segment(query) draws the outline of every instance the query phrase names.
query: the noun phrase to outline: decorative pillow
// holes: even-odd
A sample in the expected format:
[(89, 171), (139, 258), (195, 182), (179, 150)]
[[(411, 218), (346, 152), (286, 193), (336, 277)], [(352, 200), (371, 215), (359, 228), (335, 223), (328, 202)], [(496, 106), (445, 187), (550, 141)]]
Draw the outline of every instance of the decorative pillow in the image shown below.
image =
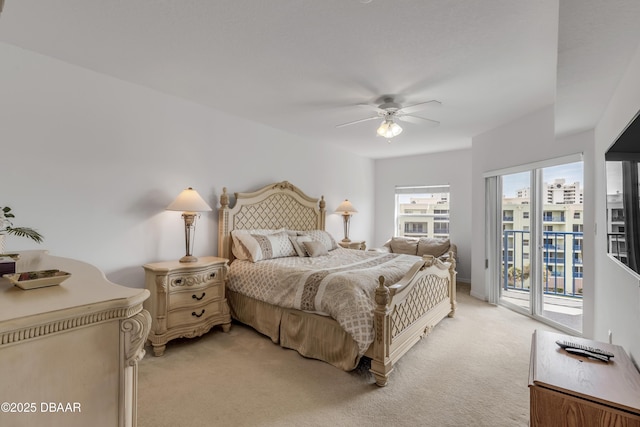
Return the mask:
[(316, 257), (326, 255), (328, 254), (328, 250), (323, 242), (315, 241), (304, 241), (303, 245), (310, 257)]
[(450, 239), (441, 239), (422, 237), (418, 240), (417, 255), (421, 256), (426, 255), (431, 255), (437, 258), (445, 254), (449, 250), (450, 244)]
[(236, 259), (245, 260), (249, 260), (251, 259), (250, 255), (247, 250), (238, 238), (238, 235), (243, 234), (274, 234), (282, 231), (285, 229), (237, 229), (231, 231), (232, 245), (232, 252)]
[(290, 256), (295, 256), (296, 252), (290, 242), (288, 234), (283, 230), (233, 230), (232, 235), (239, 244), (233, 246), (237, 249), (234, 253), (244, 251), (241, 255), (247, 257), (238, 259), (247, 259), (256, 262), (260, 260), (267, 259)]
[(402, 237), (393, 237), (390, 242), (390, 246), (393, 253), (405, 254), (416, 255), (418, 248), (418, 239)]
[(308, 231), (304, 231), (299, 234), (303, 235), (310, 236), (313, 241), (321, 242), (329, 252), (330, 251), (339, 248), (334, 238), (327, 232), (323, 230), (310, 230)]
[(293, 236), (289, 235), (289, 238), (296, 252), (299, 257), (304, 257), (308, 256), (305, 248), (303, 244), (305, 242), (310, 242), (312, 241), (311, 237), (306, 235), (298, 236)]

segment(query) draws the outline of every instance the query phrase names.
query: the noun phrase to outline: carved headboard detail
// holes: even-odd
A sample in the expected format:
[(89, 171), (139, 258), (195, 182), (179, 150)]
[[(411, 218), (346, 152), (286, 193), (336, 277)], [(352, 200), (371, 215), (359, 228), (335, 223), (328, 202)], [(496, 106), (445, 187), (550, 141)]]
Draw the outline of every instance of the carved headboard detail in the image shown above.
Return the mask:
[(325, 206), (324, 195), (319, 199), (308, 196), (297, 187), (287, 181), (268, 185), (254, 192), (234, 193), (236, 199), (233, 208), (229, 208), (229, 196), (225, 187), (220, 198), (218, 242), (218, 256), (233, 260), (233, 255), (231, 249), (231, 231), (238, 229), (274, 229), (285, 228), (293, 230), (302, 230), (325, 229)]

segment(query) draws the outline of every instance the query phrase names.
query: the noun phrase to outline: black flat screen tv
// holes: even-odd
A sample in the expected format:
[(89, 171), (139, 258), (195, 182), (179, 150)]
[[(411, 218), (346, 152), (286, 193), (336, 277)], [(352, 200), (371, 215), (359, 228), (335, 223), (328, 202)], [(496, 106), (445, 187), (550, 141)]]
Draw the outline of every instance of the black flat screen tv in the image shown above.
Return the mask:
[(640, 149), (640, 111), (628, 125), (605, 153), (606, 169), (607, 204), (607, 252), (623, 264), (640, 275), (640, 185), (639, 181)]

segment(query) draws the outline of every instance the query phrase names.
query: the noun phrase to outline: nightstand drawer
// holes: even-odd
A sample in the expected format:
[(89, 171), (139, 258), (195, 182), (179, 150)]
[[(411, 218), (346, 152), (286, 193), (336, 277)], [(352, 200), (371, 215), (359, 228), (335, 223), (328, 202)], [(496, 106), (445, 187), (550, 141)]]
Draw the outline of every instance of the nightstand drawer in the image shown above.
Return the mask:
[(168, 313), (167, 320), (167, 325), (169, 329), (175, 326), (183, 326), (191, 324), (197, 324), (202, 322), (209, 317), (220, 315), (223, 313), (223, 300), (217, 300), (204, 305), (171, 311)]
[(192, 290), (209, 286), (214, 283), (223, 283), (224, 278), (223, 267), (212, 267), (210, 268), (204, 268), (197, 271), (188, 272), (181, 272), (169, 275), (168, 280), (170, 288), (170, 292), (186, 289)]
[(208, 286), (210, 287), (191, 289), (188, 291), (178, 291), (174, 292), (169, 295), (169, 305), (168, 309), (171, 310), (183, 307), (191, 307), (197, 305), (203, 305), (201, 304), (224, 298), (224, 287), (222, 283)]

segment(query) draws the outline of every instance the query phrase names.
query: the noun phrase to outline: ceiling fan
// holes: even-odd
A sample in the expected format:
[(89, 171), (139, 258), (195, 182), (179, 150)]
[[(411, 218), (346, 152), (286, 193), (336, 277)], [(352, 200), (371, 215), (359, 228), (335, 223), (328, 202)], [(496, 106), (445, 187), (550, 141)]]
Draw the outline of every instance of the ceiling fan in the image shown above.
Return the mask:
[(402, 132), (402, 128), (396, 122), (396, 120), (419, 124), (426, 124), (432, 126), (436, 126), (440, 123), (434, 120), (414, 115), (415, 113), (424, 109), (431, 105), (441, 105), (441, 101), (431, 100), (404, 107), (401, 104), (394, 102), (392, 97), (387, 97), (383, 99), (383, 103), (377, 106), (368, 104), (359, 104), (362, 106), (374, 110), (377, 114), (374, 116), (345, 123), (335, 126), (338, 128), (363, 122), (382, 118), (383, 120), (377, 130), (377, 134), (388, 139), (392, 138), (398, 135)]

